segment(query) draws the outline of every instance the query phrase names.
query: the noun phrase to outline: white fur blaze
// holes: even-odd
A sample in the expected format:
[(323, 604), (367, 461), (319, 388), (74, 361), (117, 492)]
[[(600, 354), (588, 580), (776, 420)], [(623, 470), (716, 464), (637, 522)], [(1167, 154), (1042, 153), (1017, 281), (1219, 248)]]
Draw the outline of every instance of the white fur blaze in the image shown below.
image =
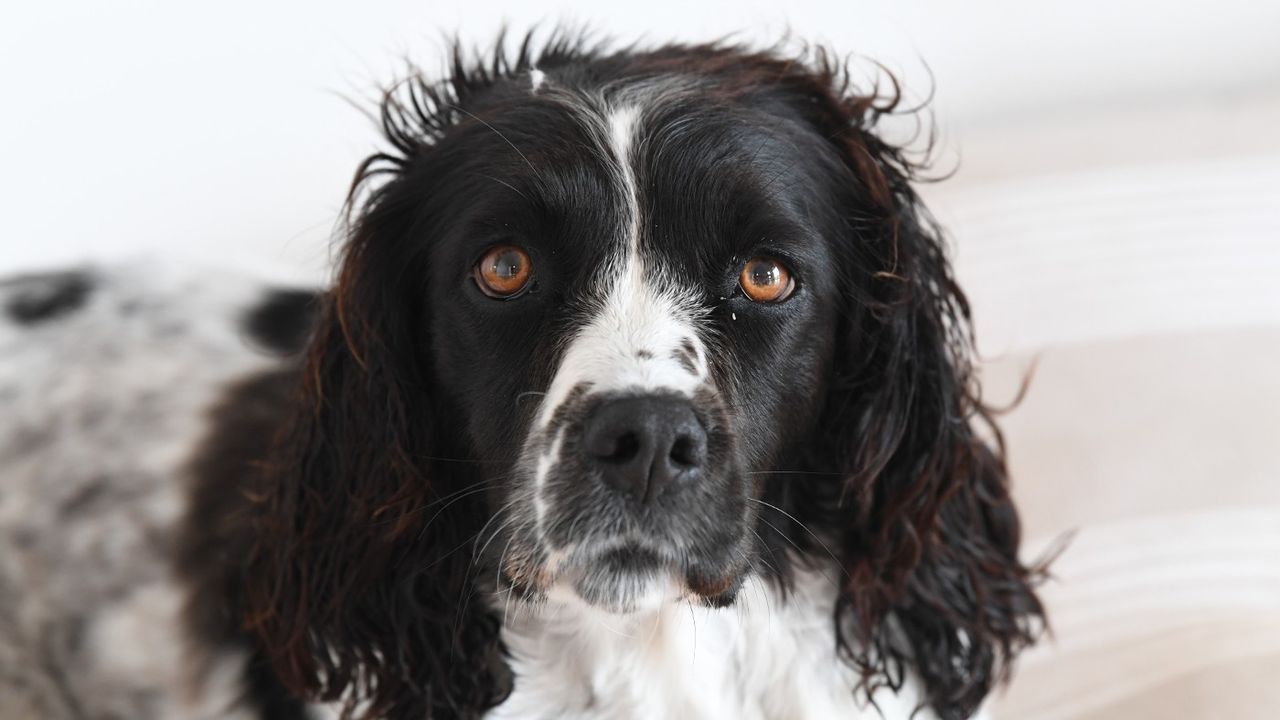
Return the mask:
[(631, 158), (640, 118), (640, 111), (632, 105), (611, 111), (606, 119), (604, 131), (618, 189), (623, 232), (618, 253), (608, 266), (601, 283), (604, 300), (596, 313), (571, 340), (545, 398), (539, 422), (543, 428), (575, 387), (589, 382), (592, 394), (613, 392), (674, 393), (692, 396), (698, 387), (710, 383), (705, 348), (696, 330), (702, 312), (692, 292), (679, 287), (674, 281), (665, 281), (659, 267), (643, 254), (640, 243), (641, 214), (639, 192)]

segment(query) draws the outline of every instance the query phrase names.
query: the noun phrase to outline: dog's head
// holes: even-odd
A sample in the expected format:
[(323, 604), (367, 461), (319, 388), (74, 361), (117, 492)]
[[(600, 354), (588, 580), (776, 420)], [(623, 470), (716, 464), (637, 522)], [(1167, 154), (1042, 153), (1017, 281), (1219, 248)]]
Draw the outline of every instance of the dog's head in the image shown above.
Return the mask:
[(494, 522), (480, 542), (520, 592), (557, 593), (617, 611), (685, 592), (726, 603), (753, 562), (753, 526), (768, 469), (816, 424), (832, 364), (843, 274), (854, 269), (842, 208), (853, 181), (807, 113), (805, 89), (773, 81), (762, 68), (706, 71), (669, 59), (619, 57), (586, 76), (589, 65), (521, 71), (469, 103), (458, 120), (421, 159), (422, 182), (397, 188), (418, 198), (420, 230), (405, 237), (422, 259), (403, 268), (431, 319), (424, 347), (435, 393), (448, 396), (461, 432), (453, 451), (485, 464), (477, 478), (488, 490)]
[(480, 593), (504, 590), (525, 600), (585, 604), (607, 612), (627, 612), (678, 599), (729, 605), (744, 577), (756, 573), (787, 583), (790, 564), (810, 554), (839, 562), (845, 580), (832, 633), (866, 674), (893, 682), (904, 659), (924, 678), (934, 707), (967, 711), (979, 702), (1040, 613), (1027, 570), (1017, 561), (1017, 521), (1005, 488), (1002, 459), (973, 435), (972, 417), (986, 418), (969, 383), (967, 306), (949, 271), (939, 240), (909, 184), (914, 167), (873, 132), (875, 123), (897, 100), (854, 92), (842, 70), (821, 53), (798, 59), (711, 45), (611, 54), (554, 41), (535, 59), (527, 51), (471, 68), (459, 59), (447, 84), (408, 80), (385, 97), (382, 119), (392, 150), (369, 159), (357, 178), (357, 206), (338, 279), (307, 358), (299, 410), (265, 476), (245, 611), (286, 684), (333, 698), (354, 688), (380, 708), (474, 710), (495, 703), (503, 687), (495, 619)]

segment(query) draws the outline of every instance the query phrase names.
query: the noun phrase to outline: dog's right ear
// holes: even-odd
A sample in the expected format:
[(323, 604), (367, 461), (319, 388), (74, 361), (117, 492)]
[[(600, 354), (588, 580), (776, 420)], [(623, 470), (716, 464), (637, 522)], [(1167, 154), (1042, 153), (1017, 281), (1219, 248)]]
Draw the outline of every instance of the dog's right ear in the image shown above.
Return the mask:
[(482, 605), (466, 603), (470, 552), (463, 547), (487, 519), (481, 495), (464, 493), (473, 481), (465, 467), (437, 468), (444, 431), (425, 340), (431, 324), (425, 293), (412, 281), (422, 261), (409, 233), (412, 216), (394, 179), (375, 193), (351, 230), (336, 287), (328, 297), (304, 361), (292, 417), (277, 440), (254, 492), (251, 551), (245, 562), (243, 619), (280, 681), (295, 695), (320, 700), (355, 700), (370, 717), (393, 709), (415, 717), (468, 715), (468, 709), (494, 705), (497, 627)]
[(501, 701), (506, 683), (495, 618), (469, 591), (472, 542), (488, 518), (483, 493), (467, 492), (477, 481), (466, 463), (441, 463), (439, 458), (459, 455), (444, 400), (435, 385), (430, 349), (432, 317), (427, 288), (431, 192), (441, 182), (432, 157), (437, 151), (423, 117), (423, 92), (447, 92), (421, 84), (388, 96), (382, 110), (384, 133), (396, 152), (370, 157), (357, 175), (357, 191), (375, 176), (380, 183), (352, 215), (335, 286), (326, 298), (301, 368), (293, 414), (282, 430), (252, 492), (252, 543), (245, 559), (241, 617), (280, 681), (294, 695), (318, 701), (345, 701), (349, 716), (474, 717)]

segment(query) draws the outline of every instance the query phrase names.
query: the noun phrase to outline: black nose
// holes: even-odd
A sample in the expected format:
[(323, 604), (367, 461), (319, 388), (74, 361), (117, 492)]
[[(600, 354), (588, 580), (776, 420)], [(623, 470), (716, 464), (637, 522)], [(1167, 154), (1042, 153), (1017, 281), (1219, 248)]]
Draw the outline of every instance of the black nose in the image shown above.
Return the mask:
[(677, 398), (642, 396), (606, 401), (593, 412), (584, 425), (583, 440), (587, 460), (597, 468), (605, 483), (616, 491), (645, 503), (698, 476), (706, 460), (706, 433), (688, 401)]

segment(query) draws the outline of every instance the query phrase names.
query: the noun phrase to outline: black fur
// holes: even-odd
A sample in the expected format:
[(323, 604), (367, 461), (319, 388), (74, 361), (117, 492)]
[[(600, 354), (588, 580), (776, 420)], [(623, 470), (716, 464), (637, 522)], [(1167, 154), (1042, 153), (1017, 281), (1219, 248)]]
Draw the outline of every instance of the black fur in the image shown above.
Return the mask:
[(72, 271), (19, 277), (6, 280), (5, 284), (17, 288), (6, 305), (6, 310), (11, 320), (24, 325), (33, 325), (50, 321), (73, 312), (84, 305), (92, 293), (94, 281), (88, 273)]
[(303, 350), (315, 323), (320, 300), (316, 293), (304, 290), (288, 289), (274, 289), (269, 291), (264, 299), (245, 314), (243, 322), (246, 333), (259, 346), (276, 354), (289, 355)]
[[(282, 687), (266, 656), (244, 631), (245, 604), (241, 566), (253, 543), (246, 531), (246, 501), (252, 478), (270, 458), (273, 441), (294, 398), (291, 390), (298, 382), (296, 370), (286, 369), (251, 377), (230, 388), (212, 414), (213, 431), (192, 462), (191, 472), (198, 480), (191, 493), (188, 514), (181, 528), (175, 565), (180, 578), (192, 589), (184, 615), (190, 654), (194, 659), (196, 684), (219, 653), (229, 650), (248, 651), (243, 680), (248, 705), (257, 709), (262, 720), (304, 720), (304, 704)], [(310, 328), (301, 315), (294, 316), (296, 334), (307, 333)]]

